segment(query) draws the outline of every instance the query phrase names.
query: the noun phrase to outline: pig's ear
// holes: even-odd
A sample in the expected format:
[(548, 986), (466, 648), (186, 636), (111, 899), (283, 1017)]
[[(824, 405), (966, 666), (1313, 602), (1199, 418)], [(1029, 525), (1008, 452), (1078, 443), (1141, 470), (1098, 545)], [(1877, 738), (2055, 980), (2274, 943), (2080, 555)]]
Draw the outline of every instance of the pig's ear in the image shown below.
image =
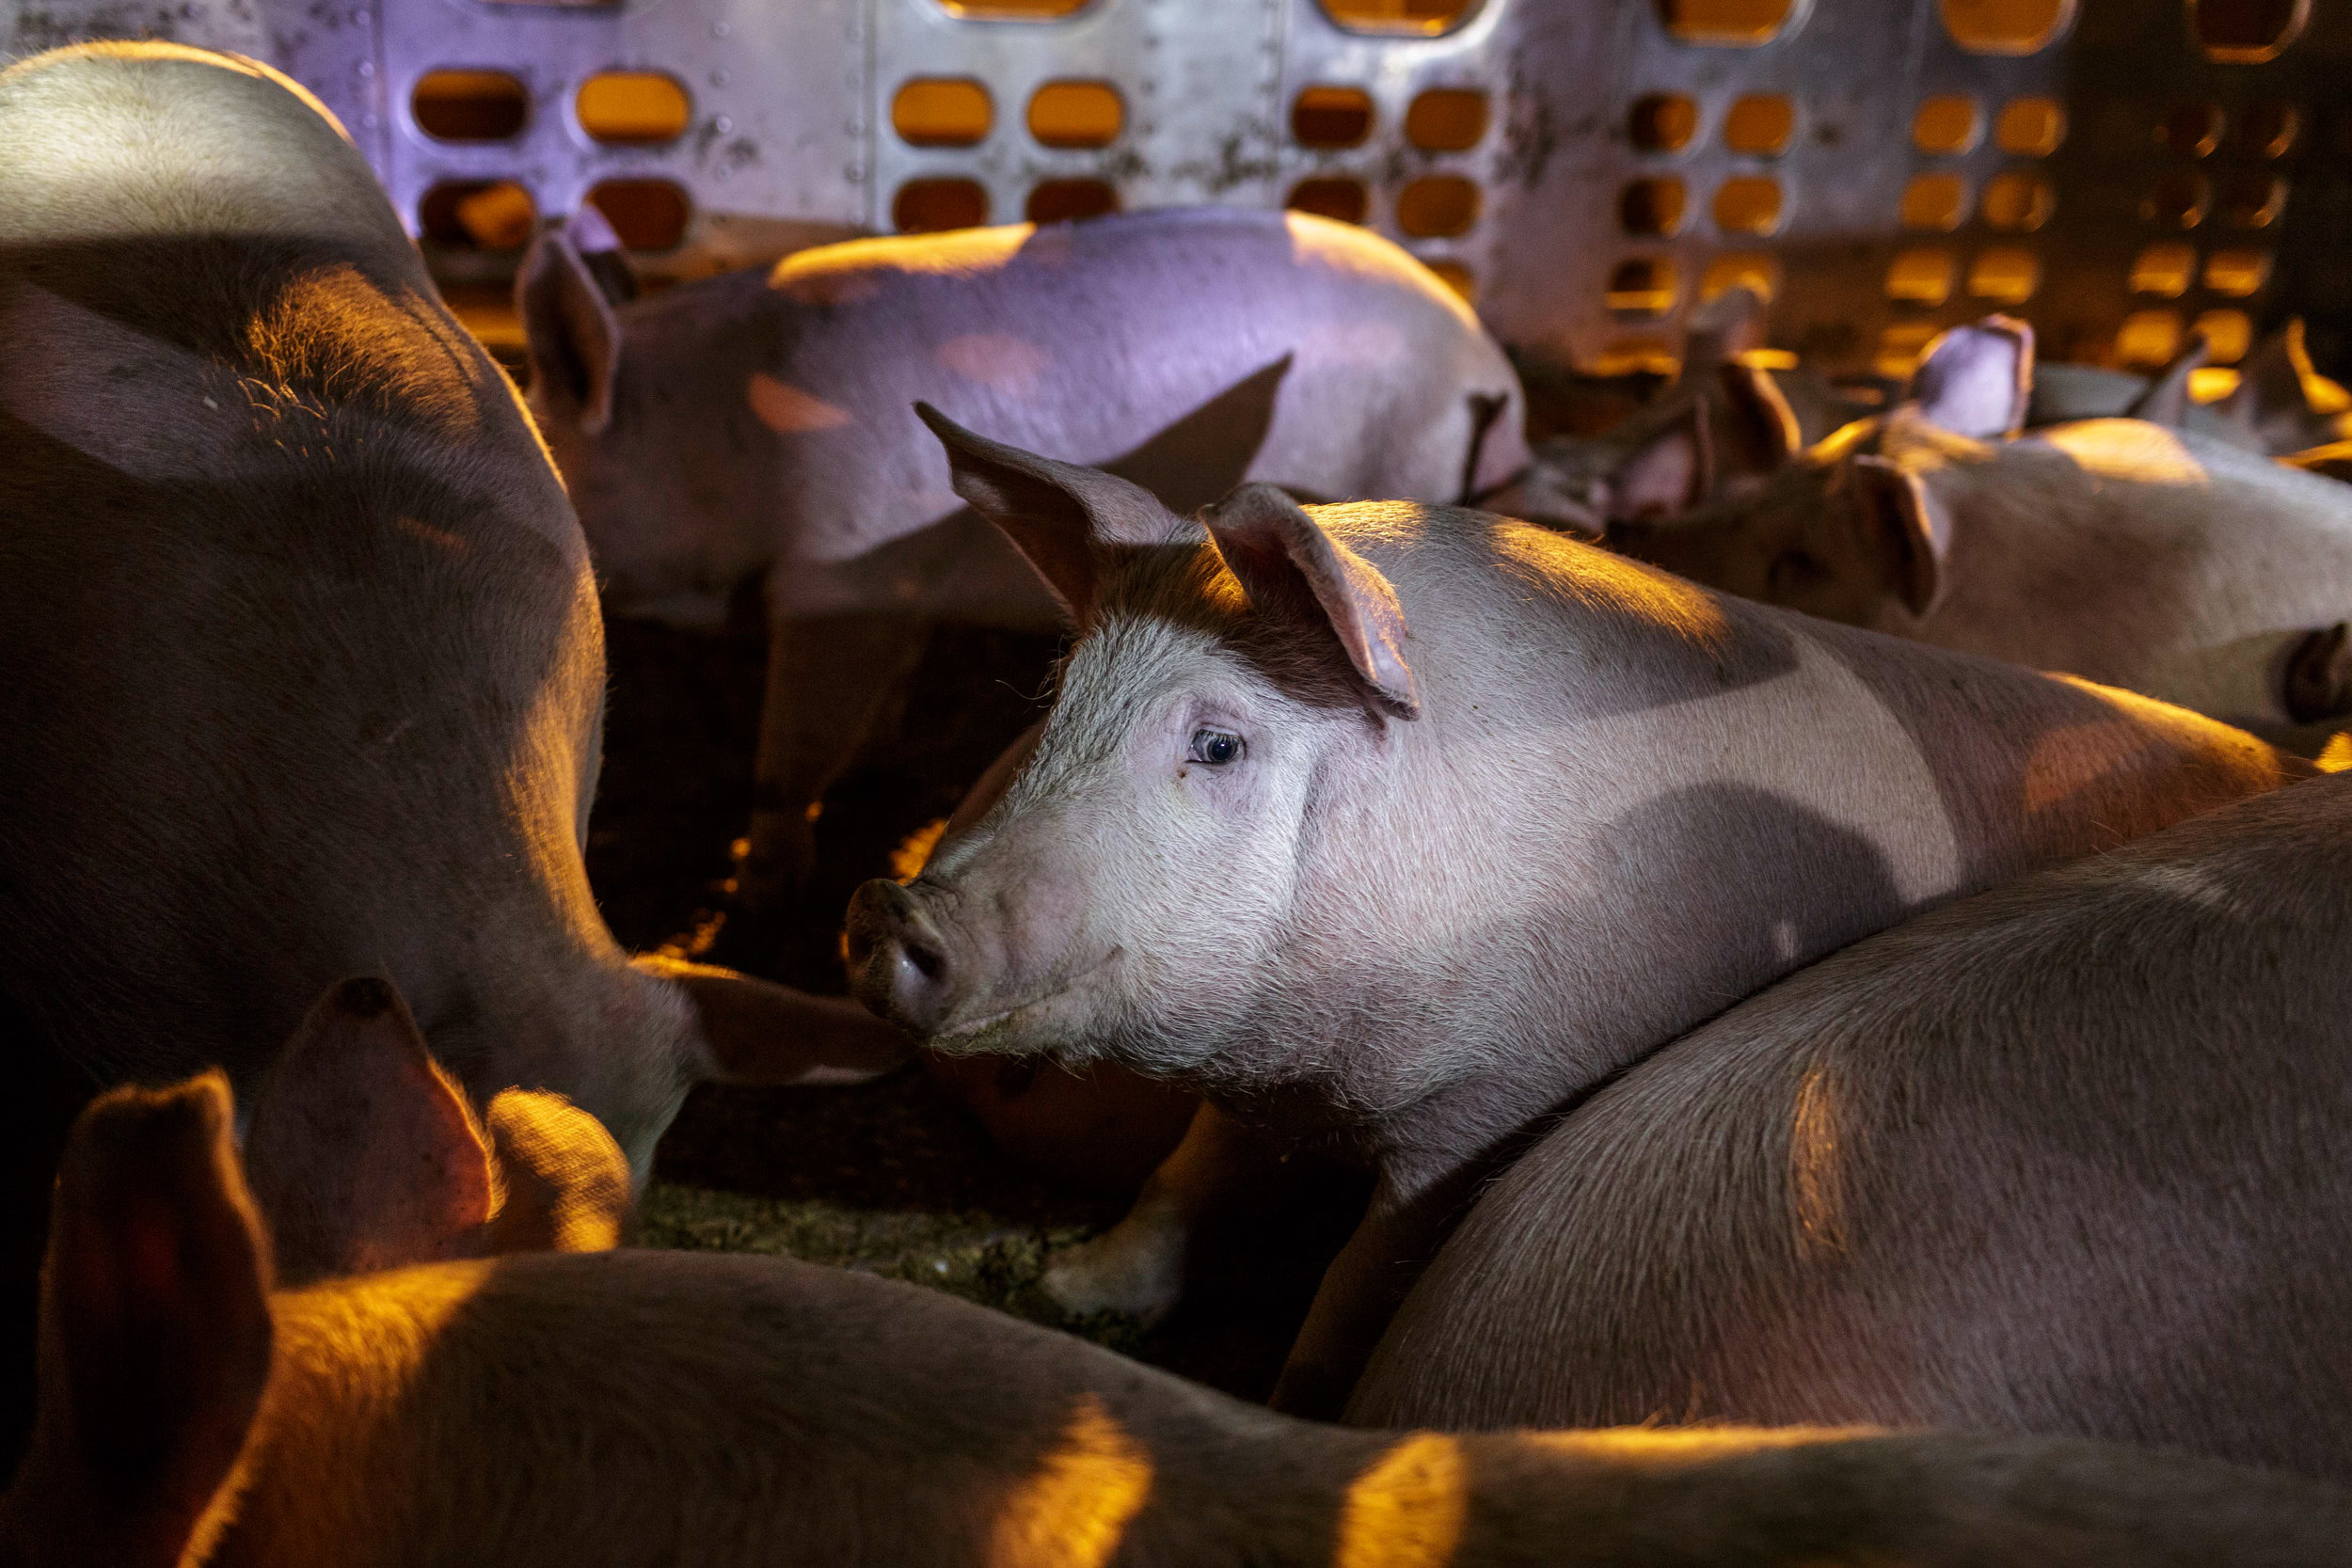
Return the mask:
[(1292, 614), (1324, 622), (1337, 638), (1359, 681), (1383, 711), (1406, 721), (1419, 718), (1420, 702), (1415, 676), (1405, 656), (1406, 626), (1393, 586), (1372, 565), (1331, 537), (1277, 485), (1248, 483), (1202, 515), (1217, 550), (1260, 614)]
[(1082, 626), (1092, 612), (1105, 548), (1164, 544), (1179, 526), (1171, 514), (1147, 490), (1101, 470), (1045, 458), (982, 437), (952, 421), (928, 404), (917, 402), (914, 411), (945, 446), (954, 491), (1010, 538), (1074, 620)]
[(2281, 696), (2284, 708), (2296, 724), (2312, 723), (2352, 715), (2352, 624), (2339, 622), (2298, 637), (2289, 647), (2281, 673)]
[(215, 1496), (229, 1480), (262, 1398), (271, 1365), (270, 1248), (235, 1163), (230, 1094), (225, 1077), (215, 1070), (166, 1090), (120, 1087), (97, 1099), (77, 1120), (58, 1171), (42, 1287), (40, 1411), (35, 1438), (8, 1501), (40, 1544), (35, 1560), (171, 1567), (183, 1560)]
[(1946, 331), (1931, 344), (1913, 379), (1909, 398), (1919, 417), (1943, 429), (1973, 439), (1991, 440), (2016, 436), (2024, 427), (2034, 378), (2034, 339), (2031, 327), (2023, 321), (1997, 314)]
[(1721, 366), (1717, 376), (1726, 404), (1742, 436), (1741, 444), (1755, 472), (1772, 472), (1783, 467), (1804, 446), (1798, 419), (1771, 371), (1737, 358)]
[(246, 1141), (246, 1165), (255, 1195), (270, 1223), (280, 1267), (290, 1281), (375, 1271), (448, 1256), (490, 1219), (497, 1206), (490, 1155), (461, 1092), (433, 1060), (408, 1009), (390, 982), (373, 977), (341, 981), (321, 998), (258, 1088)]
[(611, 421), (620, 341), (619, 323), (594, 272), (564, 232), (551, 230), (540, 235), (528, 252), (516, 278), (516, 307), (525, 330), (532, 386), (546, 389), (550, 406), (574, 411), (583, 433), (600, 435)]
[(2294, 451), (2338, 439), (2337, 416), (2343, 404), (2328, 411), (2314, 402), (2314, 390), (2325, 390), (2331, 385), (2317, 373), (2309, 356), (2302, 319), (2293, 318), (2256, 345), (2241, 362), (2239, 386), (2221, 405), (2222, 410), (2258, 439), (2263, 449), (2274, 454)]
[(628, 261), (620, 237), (605, 215), (592, 204), (583, 203), (564, 224), (564, 234), (580, 257), (608, 304), (616, 307), (635, 299), (640, 292), (639, 281)]
[(697, 1078), (746, 1085), (840, 1085), (864, 1082), (903, 1065), (914, 1053), (905, 1037), (861, 1006), (845, 998), (822, 997), (724, 969), (648, 954), (631, 960), (641, 973), (677, 986), (694, 1009), (696, 1027), (687, 1045), (687, 1068)]
[(2201, 332), (2192, 332), (2185, 347), (2154, 376), (2149, 387), (2127, 405), (2122, 416), (2178, 429), (2185, 425), (2191, 404), (2189, 387), (2193, 372), (2209, 362), (2209, 342)]
[(486, 1250), (495, 1255), (534, 1251), (585, 1252), (606, 1250), (617, 1245), (631, 1199), (631, 1178), (628, 1159), (601, 1122), (560, 1094), (511, 1087), (493, 1097), (485, 1117), (505, 1198), (488, 1230)]
[(1680, 411), (1629, 453), (1610, 477), (1607, 516), (1610, 522), (1646, 522), (1675, 515), (1699, 505), (1713, 490), (1715, 466), (1711, 434), (1703, 399), (1691, 398)]
[(1677, 376), (1678, 386), (1700, 387), (1739, 356), (1764, 345), (1767, 302), (1750, 284), (1740, 281), (1692, 311), (1686, 332), (1683, 358)]
[(1866, 549), (1881, 561), (1885, 585), (1916, 616), (1925, 616), (1940, 598), (1951, 531), (1948, 518), (1917, 477), (1883, 457), (1866, 454), (1851, 458), (1841, 467)]

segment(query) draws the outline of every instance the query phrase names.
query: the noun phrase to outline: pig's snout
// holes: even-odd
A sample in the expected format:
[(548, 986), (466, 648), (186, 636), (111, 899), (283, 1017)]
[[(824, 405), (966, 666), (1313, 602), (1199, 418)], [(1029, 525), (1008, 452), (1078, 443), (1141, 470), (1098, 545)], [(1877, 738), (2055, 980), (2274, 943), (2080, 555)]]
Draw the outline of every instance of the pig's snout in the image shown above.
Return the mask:
[(918, 1034), (931, 1035), (944, 1021), (953, 998), (954, 979), (946, 950), (915, 901), (898, 883), (876, 879), (866, 883), (853, 895), (848, 912), (845, 936), (855, 997), (875, 1013)]

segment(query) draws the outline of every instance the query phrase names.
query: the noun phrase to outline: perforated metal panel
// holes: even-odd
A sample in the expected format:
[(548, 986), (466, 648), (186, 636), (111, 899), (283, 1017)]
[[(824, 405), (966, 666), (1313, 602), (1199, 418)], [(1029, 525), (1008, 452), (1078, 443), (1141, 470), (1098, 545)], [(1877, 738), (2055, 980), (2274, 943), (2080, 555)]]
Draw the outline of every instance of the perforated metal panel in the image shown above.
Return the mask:
[[(1774, 341), (1836, 372), (1895, 368), (1938, 326), (2002, 307), (2029, 317), (2058, 354), (2093, 359), (2158, 352), (2170, 332), (2220, 310), (2257, 329), (2291, 312), (2310, 316), (2321, 361), (2342, 363), (2351, 283), (2352, 5), (2344, 0), (2233, 0), (2236, 11), (2277, 13), (2292, 39), (2269, 59), (2216, 61), (2196, 42), (2190, 0), (2058, 0), (2049, 41), (2021, 54), (1970, 50), (1946, 19), (2033, 9), (2034, 0), (1793, 0), (1776, 32), (1754, 47), (1686, 41), (1669, 31), (1688, 0), (1486, 0), (1434, 38), (1348, 31), (1313, 0), (1093, 0), (1059, 21), (975, 20), (932, 0), (625, 0), (610, 3), (391, 0), (341, 7), (316, 0), (0, 0), (0, 37), (15, 54), (88, 36), (160, 35), (262, 55), (307, 83), (344, 119), (415, 225), (437, 185), (511, 180), (553, 217), (612, 180), (670, 182), (691, 212), (681, 245), (639, 258), (652, 271), (691, 277), (852, 231), (887, 230), (911, 182), (971, 181), (956, 198), (1008, 222), (1049, 190), (1136, 208), (1194, 202), (1279, 206), (1311, 181), (1309, 199), (1346, 204), (1462, 283), (1501, 338), (1594, 368), (1629, 368), (1672, 352), (1684, 316), (1710, 285), (1743, 268), (1772, 277)], [(689, 129), (666, 145), (600, 146), (574, 111), (580, 83), (609, 70), (665, 72), (690, 94)], [(524, 126), (508, 139), (461, 145), (425, 135), (411, 109), (419, 79), (444, 67), (510, 73), (529, 96)], [(993, 104), (991, 128), (970, 146), (914, 146), (891, 129), (900, 87), (927, 76), (976, 80)], [(1049, 148), (1031, 134), (1025, 110), (1040, 85), (1073, 80), (1108, 84), (1123, 106), (1118, 134), (1100, 149)], [(1313, 87), (1359, 89), (1374, 110), (1360, 144), (1318, 149), (1294, 134), (1297, 95)], [(1469, 147), (1423, 149), (1406, 132), (1416, 99), (1434, 88), (1485, 95), (1485, 129)], [(1971, 103), (1979, 131), (1963, 149), (1923, 151), (1911, 132), (1929, 99)], [(1995, 134), (2006, 105), (2042, 98), (2062, 106), (2065, 132), (2051, 147)], [(1645, 102), (1685, 99), (1696, 123), (1679, 149), (1639, 144)], [(445, 277), (495, 280), (514, 256), (459, 245), (431, 248)], [(2250, 145), (2246, 133), (2295, 118), (2287, 146)]]

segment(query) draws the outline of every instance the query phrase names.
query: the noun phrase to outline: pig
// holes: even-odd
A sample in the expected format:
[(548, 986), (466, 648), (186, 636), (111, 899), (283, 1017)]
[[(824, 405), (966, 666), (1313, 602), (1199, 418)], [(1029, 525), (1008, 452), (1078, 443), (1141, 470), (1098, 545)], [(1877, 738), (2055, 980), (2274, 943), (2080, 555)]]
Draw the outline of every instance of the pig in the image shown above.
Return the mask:
[(1579, 1094), (1727, 1005), (1814, 958), (1936, 902), (2138, 834), (2312, 770), (2239, 732), (2161, 704), (1720, 596), (1531, 524), (1456, 509), (1384, 502), (1304, 509), (1273, 486), (1247, 486), (1188, 524), (1125, 480), (983, 439), (930, 410), (963, 496), (1015, 540), (1082, 626), (1034, 752), (997, 802), (939, 846), (912, 883), (868, 882), (852, 901), (847, 935), (856, 994), (939, 1053), (1044, 1055), (1069, 1068), (1106, 1059), (1198, 1090), (1240, 1120), (1355, 1150), (1376, 1173), (1367, 1218), (1330, 1269), (1276, 1392), (1278, 1405), (1313, 1415), (1337, 1409), (1401, 1291), (1487, 1171)]
[(1450, 501), (1494, 488), (1527, 465), (1517, 374), (1463, 301), (1405, 251), (1362, 229), (1300, 214), (1199, 209), (846, 242), (615, 306), (588, 269), (590, 257), (613, 258), (604, 228), (545, 234), (524, 261), (516, 294), (530, 346), (531, 402), (580, 512), (610, 610), (686, 626), (719, 626), (739, 581), (763, 584), (771, 643), (748, 857), (737, 880), (741, 901), (770, 908), (797, 897), (812, 853), (811, 812), (912, 673), (930, 622), (951, 620), (1050, 633), (1057, 625), (1053, 602), (996, 534), (961, 505), (908, 404), (927, 397), (970, 419), (1110, 466), (1183, 513), (1248, 480), (1272, 480), (1325, 499), (1391, 494)]
[(2316, 372), (2306, 349), (2303, 322), (2293, 318), (2254, 346), (2239, 366), (2239, 384), (2216, 404), (2197, 404), (2188, 397), (2189, 375), (2209, 362), (2210, 349), (2201, 334), (2192, 334), (2183, 352), (2152, 378), (2090, 365), (2045, 361), (2033, 370), (2026, 425), (2029, 428), (2109, 417), (2145, 418), (2265, 455), (2281, 456), (2343, 436), (2342, 418), (2348, 405), (2342, 388)]
[(2352, 777), (2310, 780), (1935, 911), (1816, 964), (1657, 1053), (1571, 1113), (1485, 1195), (1403, 1308), (1350, 1409), (1354, 1418), (1470, 1427), (1632, 1420), (1870, 1421), (2119, 1438), (2329, 1478), (2352, 1479), (2352, 1287), (2336, 1262), (2352, 1251), (2352, 1181), (2344, 1174), (2339, 1132), (2352, 1113), (2352, 986), (2344, 958), (2352, 922)]
[(2340, 1560), (2352, 1496), (2298, 1479), (2079, 1442), (1803, 1430), (1556, 1432), (1470, 1436), (1325, 1427), (1275, 1416), (1056, 1334), (896, 1283), (778, 1259), (631, 1252), (434, 1263), (289, 1291), (272, 1289), (269, 1242), (238, 1179), (227, 1085), (215, 1073), (169, 1090), (117, 1089), (78, 1126), (60, 1182), (47, 1289), (40, 1439), (0, 1504), (0, 1559), (28, 1568), (490, 1562), (575, 1568), (662, 1561), (1057, 1568), (1105, 1564), (1786, 1564), (1891, 1560), (1930, 1568), (2055, 1562), (2279, 1568)]
[[(580, 855), (601, 749), (601, 628), (585, 542), (525, 410), (496, 366), (449, 315), (363, 158), (304, 89), (257, 63), (158, 43), (88, 45), (29, 57), (0, 80), (0, 967), (12, 1078), (45, 1089), (12, 1101), (10, 1138), (40, 1148), (100, 1084), (173, 1078), (215, 1063), (250, 1093), (323, 987), (355, 972), (385, 972), (414, 1004), (437, 1055), (479, 1101), (512, 1085), (563, 1093), (612, 1131), (642, 1181), (656, 1140), (693, 1082), (723, 1074), (771, 1082), (879, 1070), (904, 1050), (859, 1008), (711, 969), (631, 964), (596, 912)], [(50, 1170), (25, 1159), (0, 1197), (13, 1259), (0, 1267), (0, 1350), (31, 1334), (31, 1280)]]
[(2089, 420), (1999, 440), (2022, 420), (2030, 336), (1979, 327), (1950, 334), (1923, 371), (1923, 398), (1820, 443), (1748, 500), (1701, 508), (1667, 522), (1617, 524), (1608, 535), (1612, 547), (1719, 589), (1928, 642), (2113, 684), (2234, 721), (2285, 726), (2338, 716), (2352, 700), (2329, 656), (2337, 626), (2352, 610), (2352, 498), (2339, 485), (2201, 436), (2137, 420)]

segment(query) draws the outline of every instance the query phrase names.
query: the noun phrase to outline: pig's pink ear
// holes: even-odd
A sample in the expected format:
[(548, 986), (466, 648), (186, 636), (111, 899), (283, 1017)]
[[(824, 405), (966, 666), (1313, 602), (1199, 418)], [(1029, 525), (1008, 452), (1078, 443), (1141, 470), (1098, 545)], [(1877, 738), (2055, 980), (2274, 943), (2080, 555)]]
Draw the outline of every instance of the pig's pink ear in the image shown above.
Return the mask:
[(1328, 535), (1295, 501), (1275, 485), (1246, 484), (1202, 515), (1218, 551), (1260, 614), (1296, 613), (1322, 619), (1337, 638), (1359, 679), (1382, 710), (1403, 720), (1418, 719), (1420, 701), (1415, 676), (1405, 656), (1406, 624), (1394, 588), (1375, 567)]
[(2302, 319), (2293, 318), (2252, 348), (2240, 364), (2240, 384), (2221, 404), (2222, 412), (2246, 429), (2266, 451), (2278, 455), (2337, 440), (2340, 433), (2335, 413), (2324, 411), (2313, 403), (2313, 391), (2323, 384), (2309, 356)]
[(564, 223), (563, 231), (609, 304), (615, 307), (635, 299), (640, 292), (638, 278), (628, 261), (620, 237), (603, 214), (592, 204), (583, 202)]
[(818, 996), (725, 969), (646, 953), (631, 960), (641, 973), (677, 986), (693, 1007), (699, 1029), (686, 1046), (688, 1069), (701, 1079), (749, 1085), (842, 1085), (864, 1082), (904, 1064), (914, 1053), (905, 1036), (859, 1005), (845, 998)]
[(246, 1142), (246, 1166), (255, 1195), (271, 1226), (280, 1269), (289, 1281), (364, 1273), (451, 1256), (489, 1220), (497, 1206), (489, 1152), (461, 1092), (436, 1063), (396, 988), (384, 979), (359, 977), (334, 985), (313, 1008), (257, 1089)]
[(2202, 332), (2192, 332), (2185, 348), (2156, 374), (2149, 386), (2123, 411), (2124, 417), (2179, 429), (2185, 425), (2191, 404), (2190, 386), (2194, 372), (2209, 363), (2209, 342)]
[(1727, 405), (1742, 433), (1743, 454), (1751, 471), (1772, 472), (1785, 466), (1804, 446), (1801, 424), (1771, 370), (1735, 358), (1722, 367), (1717, 377)]
[(2025, 427), (2034, 378), (2034, 337), (2031, 327), (2023, 321), (1997, 314), (1946, 331), (1931, 344), (1914, 376), (1908, 400), (1921, 418), (1945, 430), (1975, 439), (1991, 440), (2014, 436)]
[(1048, 459), (981, 436), (953, 422), (927, 403), (917, 402), (914, 410), (945, 446), (954, 492), (1004, 531), (1027, 559), (1075, 622), (1083, 626), (1092, 613), (1108, 550), (1166, 543), (1181, 528), (1177, 519), (1147, 490), (1102, 470)]
[(533, 1251), (585, 1252), (615, 1247), (631, 1202), (631, 1174), (627, 1158), (601, 1122), (560, 1094), (511, 1087), (494, 1096), (485, 1117), (505, 1198), (488, 1229), (485, 1250), (494, 1255)]
[(1611, 476), (1606, 514), (1610, 522), (1649, 522), (1675, 515), (1699, 505), (1712, 491), (1715, 474), (1712, 437), (1703, 399), (1692, 397), (1677, 414), (1629, 452)]
[(55, 1192), (41, 1306), (39, 1420), (32, 1446), (8, 1502), (13, 1524), (31, 1534), (33, 1562), (97, 1562), (171, 1568), (190, 1553), (207, 1509), (230, 1477), (262, 1399), (271, 1366), (270, 1259), (266, 1238), (236, 1166), (228, 1081), (215, 1070), (168, 1089), (116, 1088), (87, 1106), (72, 1130)]
[(532, 387), (543, 389), (547, 407), (573, 414), (585, 435), (600, 435), (611, 421), (620, 344), (620, 325), (593, 269), (564, 232), (551, 230), (540, 235), (527, 253), (516, 281), (516, 307), (525, 330)]
[(1736, 283), (1715, 298), (1699, 306), (1691, 315), (1685, 336), (1684, 351), (1677, 380), (1678, 387), (1700, 388), (1740, 355), (1764, 345), (1768, 302), (1749, 283)]
[(1952, 535), (1948, 517), (1917, 477), (1883, 457), (1865, 454), (1850, 458), (1842, 467), (1842, 483), (1848, 487), (1866, 546), (1880, 558), (1886, 585), (1915, 615), (1925, 616), (1939, 599), (1943, 587), (1943, 568)]

